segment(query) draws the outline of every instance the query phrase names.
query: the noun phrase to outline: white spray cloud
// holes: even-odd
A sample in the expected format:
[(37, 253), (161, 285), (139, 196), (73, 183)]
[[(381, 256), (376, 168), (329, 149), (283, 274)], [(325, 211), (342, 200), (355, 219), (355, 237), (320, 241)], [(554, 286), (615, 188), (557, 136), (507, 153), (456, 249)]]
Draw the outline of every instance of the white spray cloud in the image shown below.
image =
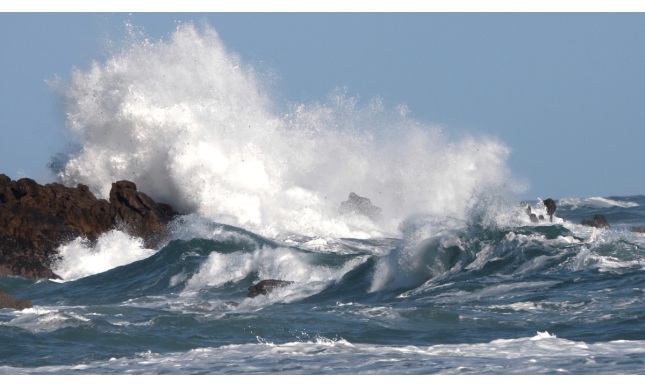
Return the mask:
[[(509, 175), (505, 163), (509, 150), (498, 141), (469, 138), (451, 143), (440, 129), (409, 119), (407, 107), (401, 105), (389, 112), (378, 97), (362, 108), (342, 90), (336, 90), (325, 103), (288, 105), (283, 113), (276, 113), (270, 95), (261, 87), (253, 70), (244, 66), (236, 55), (226, 50), (216, 32), (208, 27), (199, 32), (192, 24), (180, 25), (168, 41), (158, 42), (135, 40), (104, 63), (94, 62), (88, 71), (75, 70), (65, 95), (68, 128), (82, 138), (80, 151), (72, 155), (59, 176), (66, 185), (85, 183), (100, 197), (107, 197), (112, 182), (122, 179), (133, 180), (140, 189), (160, 201), (211, 220), (240, 226), (270, 237), (284, 230), (309, 235), (364, 238), (398, 234), (400, 221), (415, 213), (462, 215), (477, 187), (502, 184)], [(339, 216), (338, 207), (351, 191), (368, 198), (383, 210), (383, 220), (375, 223), (362, 216)]]
[(65, 281), (77, 279), (107, 271), (111, 269), (147, 258), (156, 252), (153, 250), (143, 248), (143, 239), (132, 237), (121, 231), (112, 230), (101, 235), (94, 246), (90, 246), (87, 240), (80, 237), (66, 244), (61, 245), (58, 249), (60, 260), (54, 263), (52, 270)]

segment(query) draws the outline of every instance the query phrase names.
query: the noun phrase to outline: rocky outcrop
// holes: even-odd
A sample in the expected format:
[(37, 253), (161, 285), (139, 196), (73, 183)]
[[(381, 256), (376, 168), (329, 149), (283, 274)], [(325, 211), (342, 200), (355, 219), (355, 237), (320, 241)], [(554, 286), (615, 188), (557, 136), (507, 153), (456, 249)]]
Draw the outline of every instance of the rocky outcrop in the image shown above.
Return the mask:
[(4, 290), (0, 289), (0, 309), (9, 308), (14, 309), (21, 310), (29, 308), (33, 308), (32, 302), (25, 300), (16, 300), (7, 294)]
[(86, 185), (79, 184), (76, 188), (68, 187), (55, 183), (42, 186), (27, 177), (16, 181), (9, 179), (6, 175), (0, 174), (0, 276), (15, 275), (30, 279), (48, 278), (53, 279), (60, 278), (49, 269), (56, 258), (56, 250), (60, 244), (83, 235), (91, 242), (95, 241), (100, 234), (115, 228), (125, 231), (134, 236), (142, 238), (147, 248), (156, 248), (167, 236), (166, 225), (176, 213), (169, 205), (157, 203), (144, 193), (138, 192), (134, 183), (127, 181), (120, 181), (112, 184), (109, 200), (97, 199)]
[[(521, 202), (520, 205), (522, 207), (526, 207), (526, 213), (529, 217), (532, 223), (537, 223), (541, 221), (545, 220), (544, 215), (537, 215), (532, 212), (532, 208), (529, 204), (525, 202)], [(553, 217), (557, 207), (554, 200), (549, 198), (541, 202), (547, 210), (547, 214), (549, 217), (551, 222), (553, 222)], [(559, 218), (561, 217), (555, 216)]]
[(272, 280), (263, 280), (254, 285), (249, 288), (249, 292), (247, 297), (254, 298), (259, 295), (266, 295), (275, 289), (287, 286), (293, 283), (292, 281)]
[(581, 224), (585, 226), (590, 226), (590, 227), (610, 229), (610, 226), (606, 219), (601, 215), (595, 215), (593, 220), (592, 221), (586, 220), (582, 220)]
[(644, 233), (645, 233), (645, 228), (643, 227), (632, 227), (631, 231), (633, 232)]
[(555, 201), (550, 198), (543, 201), (544, 206), (546, 207), (548, 216), (550, 217), (550, 221), (553, 222), (553, 216), (557, 208)]
[(372, 204), (369, 198), (361, 197), (352, 192), (349, 194), (349, 198), (347, 201), (341, 202), (339, 213), (344, 214), (354, 213), (364, 215), (373, 221), (377, 221), (381, 219), (382, 215), (382, 209)]

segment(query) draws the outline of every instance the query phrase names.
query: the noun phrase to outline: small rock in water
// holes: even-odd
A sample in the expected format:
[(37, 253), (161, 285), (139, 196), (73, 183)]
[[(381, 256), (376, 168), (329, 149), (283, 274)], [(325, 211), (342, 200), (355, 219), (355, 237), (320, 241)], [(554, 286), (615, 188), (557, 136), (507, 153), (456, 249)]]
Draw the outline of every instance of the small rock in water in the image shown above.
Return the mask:
[(544, 199), (543, 203), (547, 210), (547, 214), (549, 215), (551, 223), (552, 221), (553, 223), (553, 216), (557, 208), (555, 201), (550, 198), (545, 200)]
[(34, 308), (31, 302), (27, 300), (17, 300), (8, 295), (4, 290), (0, 289), (0, 309), (8, 308), (20, 310), (31, 308)]
[(347, 201), (341, 202), (340, 210), (338, 211), (342, 214), (351, 213), (357, 213), (366, 216), (373, 221), (377, 221), (382, 217), (381, 212), (383, 211), (379, 207), (372, 205), (371, 200), (365, 197), (361, 197), (352, 192), (349, 194), (349, 198)]
[(606, 219), (601, 215), (595, 215), (593, 220), (592, 221), (586, 220), (582, 220), (581, 224), (585, 226), (593, 227), (598, 228), (603, 228), (610, 229), (610, 226)]
[(544, 220), (545, 219), (543, 215), (539, 215), (538, 219), (540, 220)]
[(529, 215), (529, 217), (532, 213), (532, 209), (530, 205), (529, 204), (526, 210), (527, 215)]
[(249, 292), (247, 297), (254, 298), (259, 295), (266, 295), (275, 289), (287, 286), (293, 283), (293, 281), (271, 280), (262, 280), (253, 286), (249, 287)]
[(645, 233), (645, 228), (643, 227), (632, 227), (632, 232)]
[(531, 213), (530, 215), (530, 219), (532, 223), (537, 223), (539, 222), (538, 218), (535, 214)]

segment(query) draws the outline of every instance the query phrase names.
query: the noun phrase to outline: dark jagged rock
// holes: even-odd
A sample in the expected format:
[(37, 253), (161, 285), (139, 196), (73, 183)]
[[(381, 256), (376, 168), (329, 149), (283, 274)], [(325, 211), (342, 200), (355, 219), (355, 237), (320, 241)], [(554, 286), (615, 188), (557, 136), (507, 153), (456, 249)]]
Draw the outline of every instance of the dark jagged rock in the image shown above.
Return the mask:
[(598, 228), (603, 228), (610, 229), (610, 226), (606, 219), (601, 215), (595, 215), (593, 220), (592, 221), (586, 220), (582, 220), (581, 224), (585, 226), (588, 226)]
[(29, 308), (34, 308), (31, 302), (27, 300), (17, 300), (8, 295), (4, 290), (0, 289), (0, 309), (8, 308), (13, 309), (21, 310)]
[(527, 207), (526, 211), (527, 215), (531, 216), (532, 212), (532, 209), (530, 205), (527, 205)]
[(550, 198), (544, 200), (543, 203), (547, 210), (547, 214), (549, 215), (551, 223), (552, 221), (553, 223), (553, 216), (557, 208), (556, 204), (554, 200)]
[(632, 227), (631, 231), (633, 232), (644, 233), (645, 233), (645, 228), (643, 227)]
[(341, 202), (340, 210), (339, 211), (341, 214), (356, 213), (367, 216), (369, 218), (373, 221), (381, 220), (382, 214), (381, 216), (382, 211), (379, 207), (372, 205), (371, 200), (365, 197), (361, 197), (352, 192), (349, 194), (349, 198), (347, 201)]
[(114, 210), (114, 217), (111, 223), (127, 232), (131, 235), (139, 237), (144, 240), (146, 248), (157, 248), (162, 241), (167, 237), (167, 224), (177, 213), (173, 211), (171, 206), (161, 203), (157, 203), (143, 192), (138, 192), (135, 183), (123, 180), (112, 184), (112, 188), (110, 192), (110, 203)]
[(530, 215), (530, 219), (532, 223), (537, 223), (539, 222), (538, 218), (535, 214), (531, 213)]
[(266, 295), (275, 289), (287, 286), (293, 283), (292, 281), (272, 280), (263, 280), (254, 285), (248, 288), (249, 290), (247, 297), (254, 298), (259, 295)]
[(14, 182), (5, 175), (0, 174), (0, 276), (15, 275), (30, 279), (48, 278), (53, 279), (59, 278), (50, 268), (60, 244), (84, 235), (90, 242), (96, 241), (99, 235), (114, 228), (125, 231), (134, 236), (142, 238), (146, 248), (157, 248), (167, 235), (166, 225), (176, 214), (169, 205), (157, 203), (144, 193), (137, 192), (135, 183), (127, 181), (120, 181), (112, 184), (109, 201), (96, 198), (86, 185), (79, 184), (76, 188), (66, 187), (60, 184), (54, 183), (42, 186), (27, 177)]

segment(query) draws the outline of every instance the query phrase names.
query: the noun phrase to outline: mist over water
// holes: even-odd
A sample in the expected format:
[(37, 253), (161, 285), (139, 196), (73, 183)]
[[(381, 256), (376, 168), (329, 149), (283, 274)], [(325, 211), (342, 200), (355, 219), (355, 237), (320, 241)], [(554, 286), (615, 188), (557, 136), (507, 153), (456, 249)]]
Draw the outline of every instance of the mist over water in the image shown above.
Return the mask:
[[(187, 213), (195, 213), (204, 218), (243, 227), (267, 236), (275, 236), (285, 231), (308, 235), (363, 238), (399, 235), (399, 224), (409, 216), (420, 213), (463, 217), (480, 190), (504, 185), (510, 176), (505, 162), (510, 150), (498, 141), (468, 137), (453, 141), (438, 127), (409, 118), (406, 106), (386, 108), (383, 100), (376, 98), (364, 104), (343, 89), (335, 89), (326, 101), (308, 104), (290, 103), (283, 106), (272, 99), (271, 90), (258, 80), (260, 76), (234, 53), (227, 50), (215, 31), (210, 26), (199, 30), (191, 24), (181, 24), (168, 41), (154, 42), (140, 37), (132, 26), (130, 39), (104, 63), (94, 62), (88, 71), (75, 70), (65, 95), (68, 129), (78, 135), (80, 150), (70, 156), (58, 176), (66, 185), (87, 184), (98, 197), (107, 197), (112, 182), (123, 179), (134, 181), (140, 190)], [(351, 191), (366, 197), (383, 210), (384, 219), (376, 224), (365, 217), (339, 216), (338, 207)]]

